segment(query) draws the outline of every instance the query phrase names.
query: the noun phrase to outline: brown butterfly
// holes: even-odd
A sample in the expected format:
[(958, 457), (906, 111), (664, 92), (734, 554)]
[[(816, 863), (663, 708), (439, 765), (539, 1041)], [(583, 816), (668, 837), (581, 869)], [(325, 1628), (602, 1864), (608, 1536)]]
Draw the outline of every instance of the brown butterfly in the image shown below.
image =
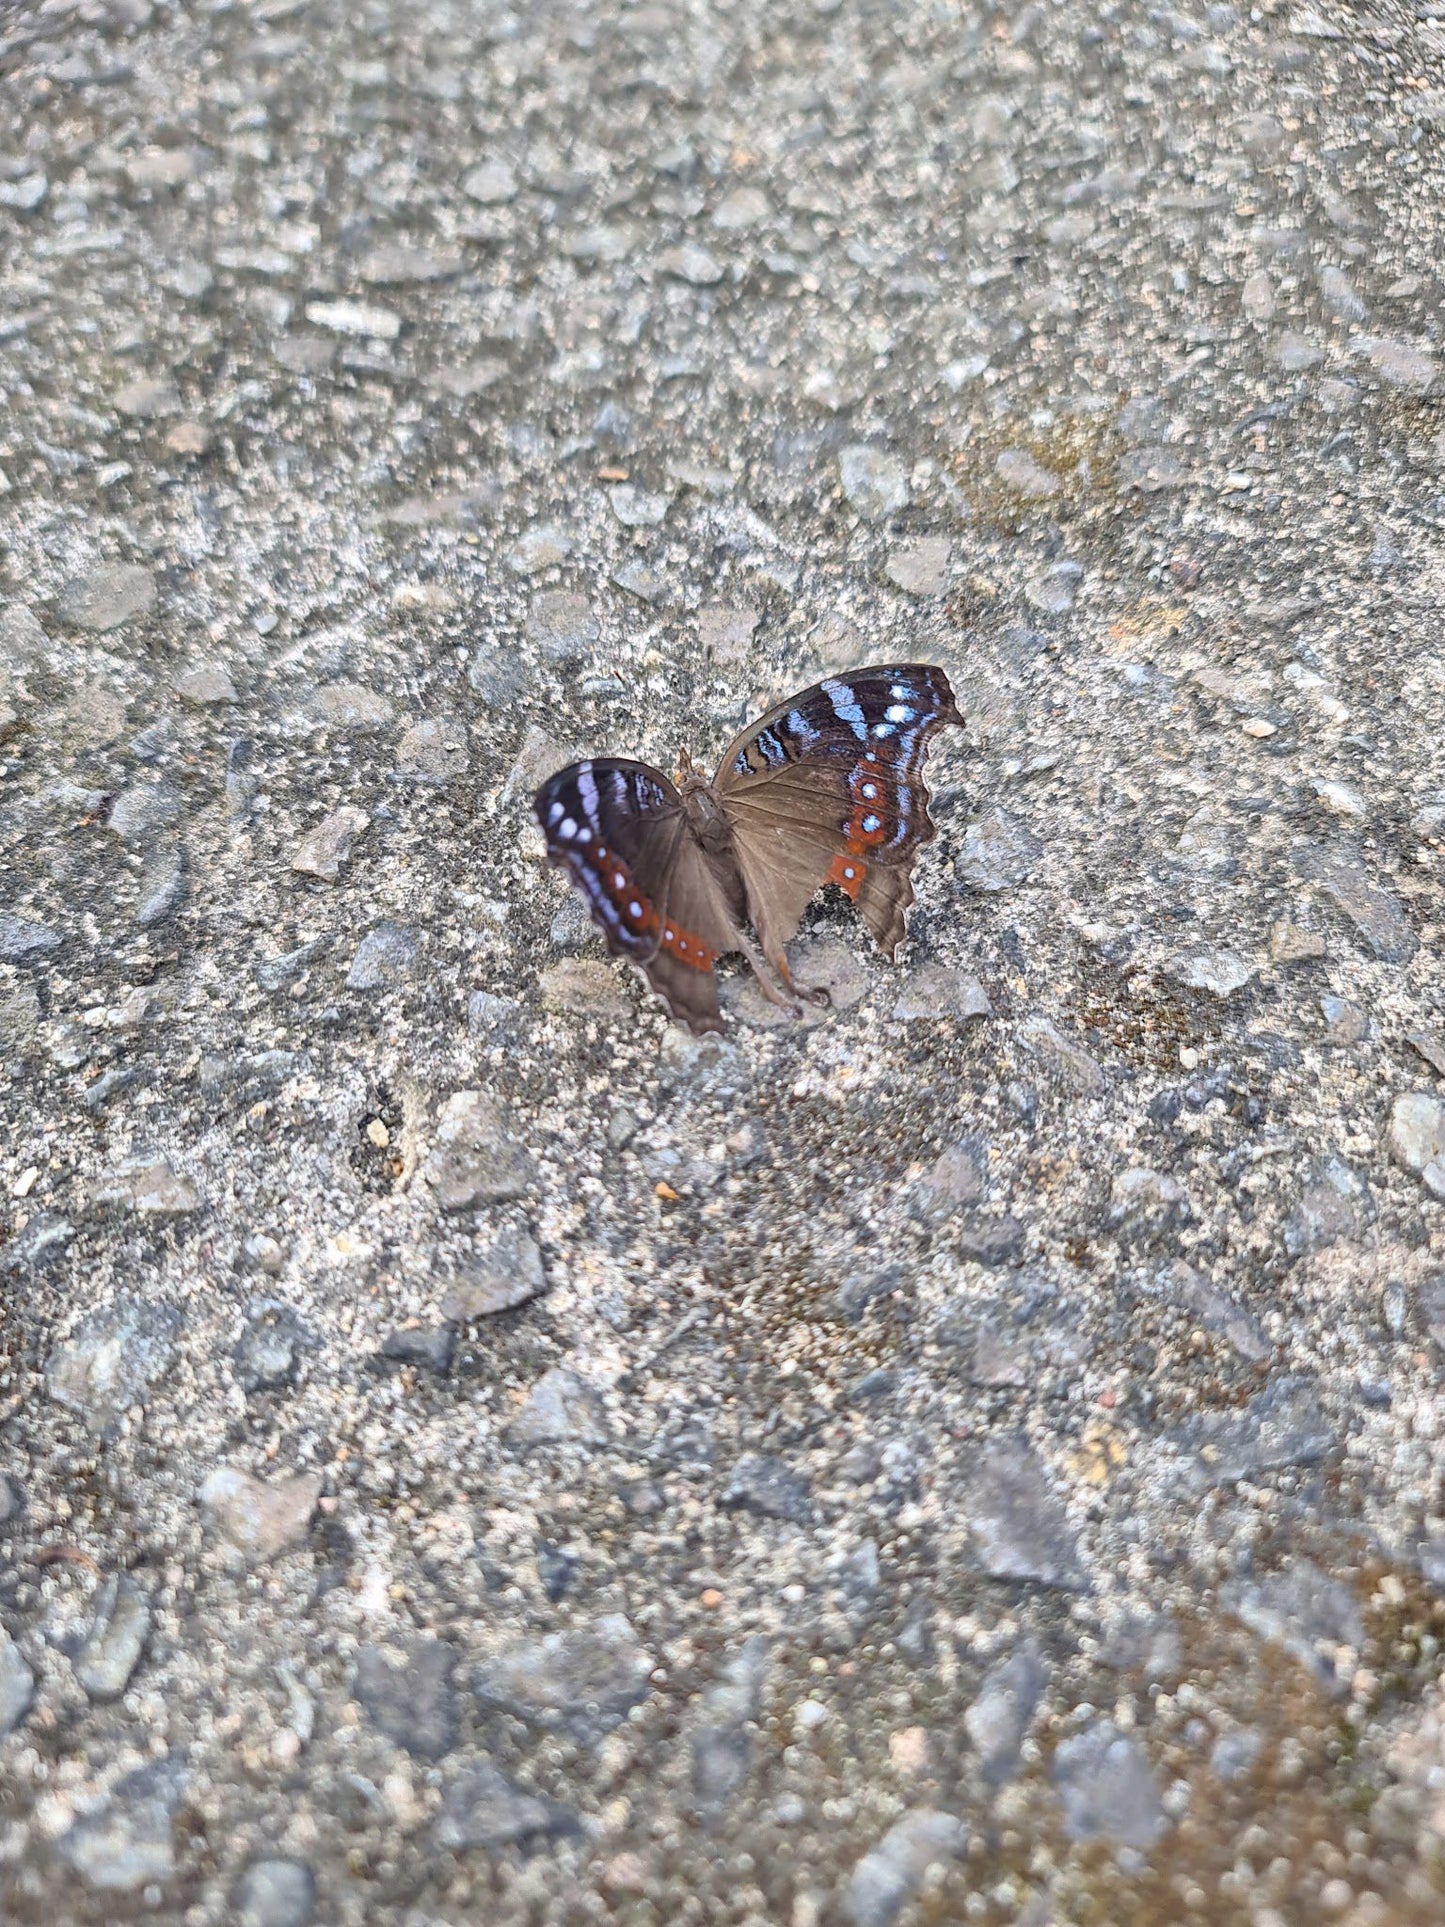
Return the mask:
[[(744, 953), (768, 998), (798, 1011), (800, 994), (826, 1002), (826, 992), (798, 992), (783, 947), (796, 931), (807, 903), (825, 883), (836, 883), (857, 906), (883, 954), (894, 958), (913, 899), (910, 871), (918, 848), (934, 836), (922, 768), (933, 736), (944, 727), (963, 724), (944, 671), (928, 665), (871, 666), (824, 680), (772, 709), (733, 740), (710, 783), (682, 753), (680, 787), (649, 765), (617, 758), (588, 759), (563, 768), (540, 787), (533, 802), (553, 863), (564, 867), (583, 894), (611, 952), (637, 965), (676, 1019), (698, 1034), (721, 1029), (714, 962), (728, 952)], [(745, 923), (755, 931), (762, 955), (745, 934)]]

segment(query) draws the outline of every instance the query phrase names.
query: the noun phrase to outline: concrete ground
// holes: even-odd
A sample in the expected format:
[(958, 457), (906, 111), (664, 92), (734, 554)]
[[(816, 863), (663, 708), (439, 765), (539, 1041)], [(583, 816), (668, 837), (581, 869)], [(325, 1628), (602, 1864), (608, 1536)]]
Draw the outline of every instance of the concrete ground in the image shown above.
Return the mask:
[[(1421, 4), (699, 0), (617, 5), (308, 0), (46, 0), (0, 18), (0, 1916), (15, 1923), (646, 1923), (1397, 1924), (1445, 1916), (1445, 1540), (1440, 1393), (1445, 1344), (1445, 282), (1445, 6)], [(793, 1024), (727, 964), (722, 1039), (691, 1040), (604, 951), (530, 822), (533, 784), (582, 751), (712, 759), (742, 720), (826, 670), (910, 658), (945, 665), (968, 719), (932, 755), (935, 821), (904, 956), (883, 962), (840, 897), (818, 899), (793, 950), (834, 1009)]]

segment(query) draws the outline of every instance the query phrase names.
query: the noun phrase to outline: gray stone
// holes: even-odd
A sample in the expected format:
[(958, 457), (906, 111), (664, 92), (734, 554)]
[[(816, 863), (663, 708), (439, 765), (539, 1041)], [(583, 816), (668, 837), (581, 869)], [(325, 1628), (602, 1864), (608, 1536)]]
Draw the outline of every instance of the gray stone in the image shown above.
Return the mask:
[(167, 1761), (130, 1773), (115, 1787), (104, 1807), (77, 1819), (60, 1839), (60, 1853), (93, 1893), (128, 1895), (167, 1881), (177, 1866), (172, 1816), (185, 1784), (179, 1764)]
[(1186, 1263), (1177, 1260), (1159, 1275), (1162, 1288), (1185, 1309), (1197, 1316), (1208, 1329), (1220, 1332), (1242, 1357), (1252, 1362), (1262, 1361), (1271, 1354), (1269, 1341), (1258, 1321), (1227, 1294)]
[(90, 1197), (94, 1206), (126, 1208), (144, 1216), (164, 1218), (184, 1216), (200, 1208), (201, 1195), (190, 1178), (176, 1171), (168, 1158), (140, 1152), (98, 1177), (91, 1186)]
[(1188, 1220), (1192, 1214), (1190, 1199), (1184, 1187), (1168, 1174), (1140, 1167), (1135, 1167), (1118, 1174), (1110, 1186), (1109, 1225), (1129, 1237), (1146, 1240), (1158, 1240)]
[(963, 1822), (944, 1811), (915, 1807), (898, 1820), (878, 1844), (859, 1860), (849, 1881), (845, 1904), (854, 1927), (890, 1927), (906, 1903), (921, 1890), (931, 1868), (946, 1866), (966, 1853), (969, 1833)]
[(525, 531), (508, 553), (507, 560), (515, 571), (524, 576), (534, 575), (559, 565), (573, 552), (576, 543), (564, 529), (548, 524), (535, 526)]
[(534, 597), (527, 620), (526, 631), (529, 640), (536, 644), (543, 656), (552, 661), (565, 664), (576, 661), (596, 642), (600, 633), (600, 626), (591, 604), (586, 597), (568, 591), (550, 591)]
[(970, 1138), (943, 1151), (919, 1183), (913, 1195), (912, 1207), (916, 1215), (932, 1225), (940, 1225), (960, 1211), (981, 1203), (987, 1195), (988, 1144), (983, 1139)]
[(0, 912), (0, 962), (11, 964), (36, 963), (59, 948), (62, 942), (61, 934), (49, 926), (30, 918), (9, 912)]
[(1197, 1486), (1226, 1485), (1284, 1467), (1313, 1464), (1334, 1453), (1339, 1443), (1334, 1426), (1322, 1409), (1314, 1382), (1302, 1376), (1281, 1376), (1235, 1413), (1217, 1413), (1184, 1428), (1177, 1436), (1180, 1442), (1193, 1447), (1198, 1456)]
[(1333, 1696), (1347, 1695), (1366, 1638), (1358, 1599), (1353, 1589), (1331, 1578), (1308, 1560), (1296, 1557), (1282, 1574), (1230, 1582), (1220, 1589), (1220, 1605), (1241, 1620), (1257, 1637), (1278, 1645), (1303, 1665)]
[(742, 1508), (759, 1515), (805, 1525), (812, 1519), (813, 1509), (807, 1481), (794, 1469), (774, 1454), (748, 1452), (737, 1460), (722, 1496), (723, 1505)]
[(113, 1573), (103, 1580), (94, 1595), (92, 1625), (73, 1661), (75, 1676), (90, 1699), (103, 1702), (116, 1699), (124, 1692), (138, 1664), (150, 1634), (151, 1620), (149, 1596), (128, 1574)]
[(439, 252), (395, 244), (386, 244), (370, 250), (360, 265), (360, 278), (370, 286), (392, 286), (423, 285), (449, 279), (459, 273), (463, 264), (461, 256), (454, 252)]
[(9, 1734), (26, 1718), (33, 1704), (35, 1683), (33, 1672), (25, 1660), (18, 1646), (4, 1627), (0, 1625), (0, 1739)]
[(1051, 1774), (1062, 1805), (1065, 1833), (1076, 1841), (1104, 1840), (1147, 1853), (1167, 1830), (1167, 1819), (1147, 1757), (1137, 1741), (1108, 1721), (1096, 1720), (1061, 1742), (1055, 1753)]
[(1063, 1509), (1049, 1487), (1043, 1467), (1024, 1440), (1004, 1440), (989, 1445), (980, 1453), (968, 1483), (967, 1517), (975, 1569), (997, 1579), (1037, 1582), (1056, 1589), (1085, 1590), (1090, 1585)]
[(1049, 569), (1028, 579), (1024, 586), (1024, 596), (1030, 606), (1042, 614), (1065, 614), (1073, 608), (1078, 588), (1084, 573), (1082, 566), (1070, 560), (1052, 564)]
[(930, 598), (943, 594), (946, 588), (952, 544), (946, 535), (921, 537), (892, 549), (884, 569), (888, 579), (907, 594), (923, 598)]
[(1210, 1752), (1210, 1767), (1219, 1778), (1226, 1781), (1237, 1781), (1248, 1775), (1263, 1749), (1264, 1737), (1262, 1729), (1256, 1726), (1231, 1728), (1219, 1736)]
[(514, 170), (505, 160), (494, 158), (470, 169), (462, 178), (461, 184), (463, 192), (480, 205), (489, 206), (503, 205), (515, 199), (518, 191), (518, 183)]
[(425, 1162), (424, 1174), (442, 1210), (456, 1212), (524, 1197), (535, 1182), (535, 1168), (529, 1152), (509, 1131), (502, 1107), (494, 1097), (477, 1089), (454, 1092), (444, 1104), (438, 1122), (435, 1142)]
[(1097, 1060), (1074, 1039), (1062, 1032), (1046, 1017), (1036, 1015), (1027, 1019), (1019, 1028), (1019, 1041), (1039, 1062), (1044, 1074), (1064, 1088), (1084, 1097), (1098, 1096), (1106, 1089), (1107, 1079)]
[(613, 514), (624, 527), (633, 529), (658, 527), (665, 521), (672, 497), (667, 493), (646, 491), (631, 484), (622, 484), (609, 488), (607, 496), (608, 504)]
[(346, 978), (347, 987), (354, 990), (374, 991), (398, 988), (415, 976), (419, 960), (419, 944), (415, 933), (410, 929), (385, 921), (363, 938), (358, 947)]
[(456, 718), (432, 718), (416, 724), (404, 732), (398, 747), (398, 775), (410, 781), (437, 784), (448, 783), (465, 774), (469, 760), (466, 726)]
[(718, 605), (700, 610), (697, 617), (699, 640), (707, 660), (722, 663), (735, 664), (745, 660), (760, 619), (758, 610), (744, 605)]
[(970, 826), (960, 843), (955, 860), (955, 872), (968, 887), (986, 893), (995, 893), (1019, 886), (1031, 876), (1045, 850), (1042, 841), (1003, 809), (995, 807)]
[(581, 1830), (574, 1812), (527, 1790), (490, 1761), (481, 1758), (448, 1786), (433, 1831), (437, 1845), (451, 1853), (477, 1848), (496, 1849), (546, 1837), (575, 1834)]
[(316, 1899), (316, 1882), (310, 1867), (300, 1861), (276, 1858), (253, 1860), (243, 1871), (231, 1893), (234, 1927), (307, 1927), (313, 1916)]
[(1320, 365), (1324, 358), (1323, 349), (1317, 340), (1296, 331), (1286, 330), (1275, 341), (1273, 351), (1274, 359), (1286, 374), (1304, 373)]
[(53, 1349), (44, 1369), (49, 1396), (79, 1416), (95, 1432), (103, 1432), (119, 1421), (130, 1407), (142, 1401), (149, 1387), (169, 1370), (183, 1322), (176, 1308), (123, 1295), (82, 1321), (71, 1336)]
[(910, 499), (906, 470), (898, 457), (883, 449), (866, 444), (850, 444), (841, 450), (838, 457), (839, 474), (845, 497), (860, 516), (869, 521), (882, 521), (908, 507)]
[(1367, 356), (1373, 368), (1386, 384), (1415, 395), (1424, 395), (1432, 389), (1437, 378), (1439, 365), (1434, 356), (1410, 342), (1390, 337), (1364, 337), (1356, 340), (1356, 348)]
[(521, 1449), (547, 1444), (599, 1445), (607, 1442), (611, 1435), (602, 1398), (597, 1388), (570, 1369), (560, 1366), (551, 1368), (537, 1380), (507, 1430), (508, 1440)]
[(993, 1008), (987, 992), (975, 976), (966, 969), (939, 964), (926, 964), (916, 971), (904, 983), (891, 1011), (894, 1021), (907, 1023), (943, 1021), (963, 1022), (992, 1016)]
[(238, 692), (229, 671), (221, 663), (202, 661), (191, 665), (176, 678), (176, 691), (182, 700), (198, 708), (235, 703), (238, 699)]
[(1286, 1225), (1284, 1236), (1286, 1251), (1295, 1258), (1344, 1240), (1358, 1237), (1373, 1219), (1374, 1211), (1369, 1189), (1358, 1173), (1337, 1156), (1328, 1156), (1312, 1168), (1299, 1203)]
[(653, 1661), (625, 1617), (612, 1613), (539, 1639), (517, 1642), (478, 1669), (474, 1682), (477, 1699), (485, 1706), (498, 1707), (542, 1728), (563, 1728), (582, 1738), (609, 1730), (650, 1694)]
[(178, 413), (181, 408), (181, 398), (173, 382), (163, 378), (142, 378), (121, 388), (114, 395), (114, 404), (119, 413), (132, 420), (149, 421)]
[(389, 1364), (418, 1367), (444, 1377), (450, 1369), (455, 1347), (455, 1335), (448, 1325), (426, 1325), (416, 1324), (399, 1327), (384, 1336), (379, 1349), (379, 1358)]
[(1369, 1034), (1369, 1021), (1364, 1009), (1348, 1000), (1332, 996), (1320, 998), (1320, 1008), (1332, 1042), (1347, 1046), (1359, 1043)]
[(20, 1275), (39, 1273), (65, 1252), (75, 1235), (75, 1228), (72, 1223), (49, 1212), (37, 1211), (30, 1216), (23, 1228), (0, 1248), (0, 1275)]
[(365, 337), (383, 342), (394, 341), (400, 333), (402, 323), (400, 314), (376, 304), (345, 300), (326, 301), (314, 300), (307, 303), (305, 311), (306, 319), (314, 326), (340, 334)]
[(245, 1326), (232, 1354), (237, 1380), (246, 1392), (276, 1389), (295, 1382), (301, 1353), (317, 1343), (314, 1335), (290, 1306), (271, 1300), (258, 1300), (249, 1306)]
[(367, 811), (351, 805), (343, 805), (326, 816), (303, 838), (292, 861), (292, 870), (313, 876), (325, 882), (336, 882), (342, 868), (349, 860), (356, 841), (372, 821)]
[(262, 1482), (227, 1464), (212, 1471), (200, 1485), (198, 1499), (211, 1527), (247, 1565), (262, 1564), (305, 1544), (322, 1490), (322, 1476), (311, 1472)]
[(152, 571), (138, 564), (103, 565), (65, 583), (57, 604), (57, 616), (70, 626), (89, 633), (107, 633), (153, 611), (158, 596)]
[(1395, 1162), (1411, 1173), (1422, 1178), (1428, 1188), (1437, 1196), (1445, 1198), (1445, 1100), (1423, 1092), (1408, 1092), (1397, 1097), (1392, 1108), (1388, 1132), (1388, 1149)]
[(350, 681), (339, 681), (322, 686), (313, 692), (306, 706), (306, 719), (314, 726), (334, 731), (363, 734), (383, 728), (393, 721), (394, 707), (390, 700), (378, 691)]
[(509, 1310), (543, 1293), (547, 1283), (541, 1251), (533, 1238), (526, 1234), (503, 1233), (491, 1244), (479, 1252), (447, 1282), (439, 1308), (444, 1319), (463, 1322)]
[(1248, 984), (1256, 974), (1256, 967), (1231, 950), (1200, 947), (1172, 956), (1164, 968), (1168, 976), (1184, 987), (1224, 999), (1231, 997)]
[(1036, 1640), (1025, 1637), (1010, 1655), (992, 1667), (964, 1716), (964, 1728), (979, 1758), (985, 1780), (996, 1785), (1012, 1777), (1019, 1764), (1022, 1746), (1049, 1679), (1048, 1669)]
[(1367, 878), (1361, 857), (1349, 851), (1306, 850), (1295, 860), (1302, 875), (1314, 882), (1349, 920), (1374, 956), (1387, 963), (1407, 963), (1418, 949), (1418, 939), (1393, 894)]
[(141, 876), (135, 914), (136, 925), (142, 929), (150, 929), (170, 920), (187, 901), (189, 894), (188, 866), (184, 849), (177, 845), (155, 851)]
[(181, 798), (174, 786), (166, 782), (135, 784), (121, 793), (112, 804), (107, 821), (109, 828), (125, 842), (134, 847), (144, 847), (160, 833), (175, 824), (181, 814)]
[(1026, 449), (1011, 446), (997, 456), (994, 466), (995, 476), (1005, 488), (1029, 500), (1046, 500), (1060, 493), (1063, 485), (1059, 475), (1045, 467)]
[(370, 1720), (385, 1736), (417, 1758), (432, 1761), (442, 1758), (455, 1745), (458, 1731), (458, 1709), (452, 1679), (457, 1654), (448, 1642), (430, 1637), (417, 1637), (392, 1645), (365, 1644), (357, 1650), (352, 1692), (365, 1710)]
[(656, 266), (659, 274), (698, 287), (713, 287), (723, 280), (726, 271), (722, 263), (706, 249), (694, 243), (687, 243), (665, 250), (657, 256)]
[(515, 701), (527, 685), (528, 673), (526, 665), (520, 656), (495, 647), (481, 646), (474, 649), (469, 661), (467, 675), (468, 685), (481, 702), (489, 708), (504, 708)]
[(1445, 1077), (1445, 1030), (1438, 1029), (1430, 1030), (1420, 1029), (1407, 1033), (1406, 1041), (1441, 1077)]

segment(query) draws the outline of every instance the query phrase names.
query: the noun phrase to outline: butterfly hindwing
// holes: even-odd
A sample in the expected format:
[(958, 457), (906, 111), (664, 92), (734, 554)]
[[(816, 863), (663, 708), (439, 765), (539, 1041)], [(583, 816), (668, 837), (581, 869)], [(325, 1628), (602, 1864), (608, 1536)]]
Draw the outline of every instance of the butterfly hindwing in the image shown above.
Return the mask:
[(748, 911), (768, 960), (787, 977), (783, 946), (796, 930), (807, 901), (825, 882), (835, 882), (857, 905), (880, 948), (891, 957), (903, 935), (905, 913), (913, 899), (910, 872), (917, 849), (934, 835), (922, 771), (928, 748), (940, 728), (962, 722), (945, 673), (932, 665), (871, 666), (824, 680), (777, 706), (737, 738), (724, 755), (714, 783), (732, 828), (747, 895)]

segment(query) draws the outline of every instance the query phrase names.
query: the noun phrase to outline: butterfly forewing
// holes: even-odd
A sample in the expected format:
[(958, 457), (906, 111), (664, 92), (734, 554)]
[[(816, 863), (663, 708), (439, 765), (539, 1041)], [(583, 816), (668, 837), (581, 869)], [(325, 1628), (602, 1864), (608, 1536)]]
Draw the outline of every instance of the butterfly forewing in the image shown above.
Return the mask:
[(913, 898), (909, 871), (918, 848), (934, 835), (922, 769), (929, 745), (940, 728), (961, 722), (945, 673), (935, 666), (911, 664), (875, 666), (831, 677), (779, 705), (738, 737), (725, 753), (714, 783), (734, 834), (751, 917), (770, 962), (787, 975), (782, 947), (795, 932), (808, 900), (824, 882), (836, 882), (856, 904), (880, 947), (891, 956), (902, 936), (906, 910)]

